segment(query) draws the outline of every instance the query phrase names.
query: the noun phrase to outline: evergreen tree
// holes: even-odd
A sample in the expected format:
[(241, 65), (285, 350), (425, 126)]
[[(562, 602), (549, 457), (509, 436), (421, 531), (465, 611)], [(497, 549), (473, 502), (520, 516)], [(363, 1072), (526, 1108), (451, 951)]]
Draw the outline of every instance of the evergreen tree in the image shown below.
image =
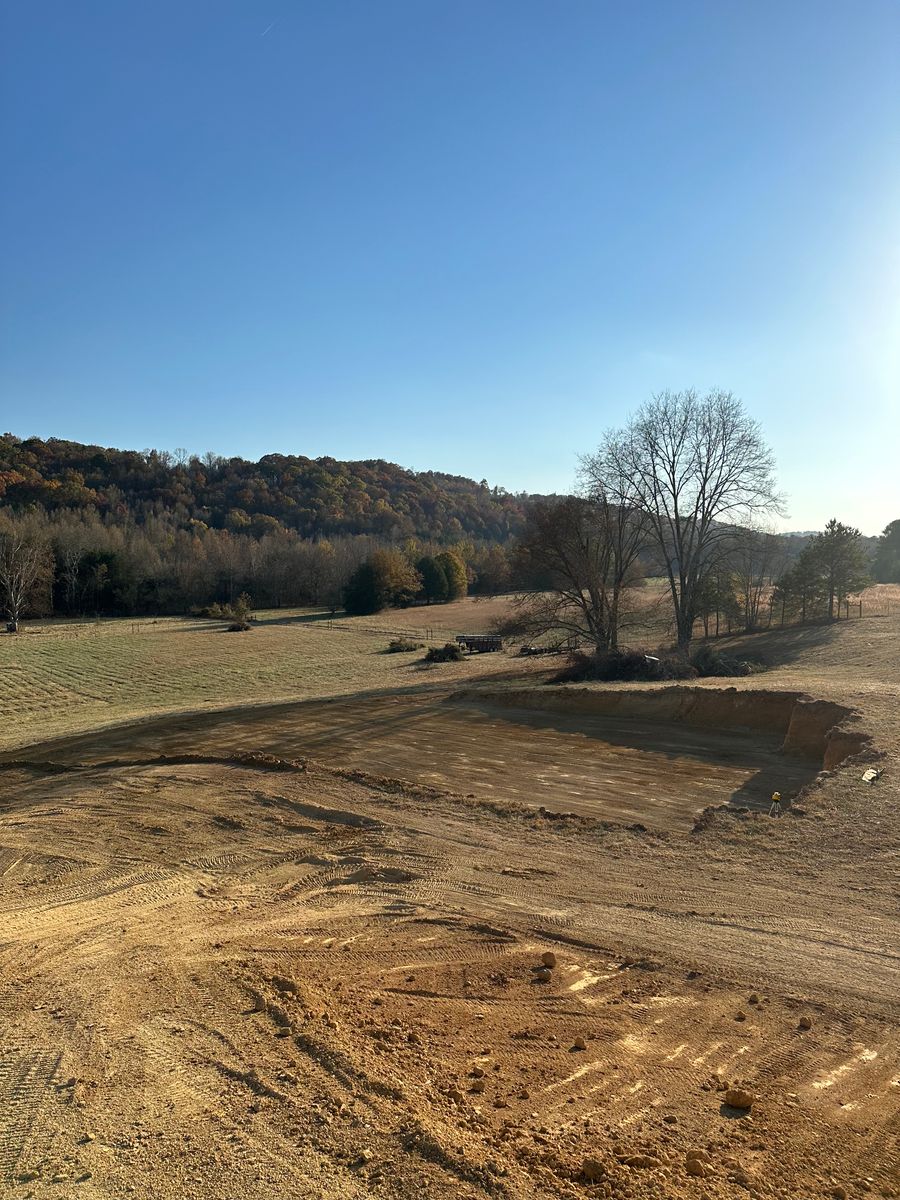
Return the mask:
[(344, 590), (344, 608), (348, 615), (368, 615), (380, 611), (385, 605), (385, 601), (379, 590), (377, 574), (371, 562), (367, 560), (359, 566), (350, 578)]
[(352, 615), (365, 615), (377, 612), (391, 605), (407, 605), (420, 591), (422, 584), (419, 574), (398, 550), (377, 550), (352, 575), (345, 589), (344, 600), (345, 610)]
[(422, 579), (422, 593), (428, 604), (435, 603), (444, 603), (449, 599), (450, 587), (444, 565), (431, 556), (424, 556), (416, 562), (416, 567)]
[(724, 625), (727, 632), (731, 632), (733, 626), (742, 622), (742, 604), (737, 591), (735, 577), (726, 569), (717, 569), (704, 573), (696, 593), (696, 618), (703, 621), (704, 637), (710, 637), (711, 628), (714, 636), (718, 636)]
[(873, 563), (872, 573), (875, 580), (885, 583), (900, 583), (900, 519), (893, 521), (887, 525), (879, 539)]
[(453, 600), (466, 595), (468, 588), (468, 580), (465, 566), (460, 557), (452, 551), (445, 551), (435, 556), (435, 562), (442, 567), (446, 575), (448, 586), (448, 599)]
[(834, 620), (846, 598), (866, 587), (870, 581), (867, 570), (867, 556), (860, 531), (833, 518), (828, 522), (823, 533), (814, 535), (800, 558), (809, 556), (814, 570), (821, 580), (828, 603), (828, 618)]
[(825, 594), (824, 585), (813, 559), (804, 551), (792, 568), (782, 574), (775, 586), (773, 593), (773, 607), (782, 626), (787, 620), (805, 621), (820, 618), (824, 612)]
[(772, 603), (780, 612), (782, 624), (788, 615), (802, 621), (840, 616), (840, 607), (848, 597), (866, 587), (870, 581), (866, 570), (867, 556), (860, 531), (832, 518), (822, 533), (813, 535), (801, 553), (795, 565), (777, 581)]

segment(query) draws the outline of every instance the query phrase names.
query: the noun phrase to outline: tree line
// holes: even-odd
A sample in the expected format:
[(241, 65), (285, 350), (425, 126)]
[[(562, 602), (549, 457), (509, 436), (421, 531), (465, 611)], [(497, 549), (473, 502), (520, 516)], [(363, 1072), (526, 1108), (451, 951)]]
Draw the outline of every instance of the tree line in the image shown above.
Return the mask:
[(39, 506), (19, 513), (0, 507), (0, 605), (11, 622), (27, 616), (117, 616), (184, 614), (218, 605), (230, 609), (242, 594), (250, 595), (256, 607), (316, 605), (337, 609), (343, 605), (349, 584), (364, 563), (409, 563), (406, 594), (394, 581), (389, 589), (379, 588), (377, 607), (420, 596), (425, 602), (438, 602), (459, 595), (460, 573), (466, 588), (477, 594), (504, 592), (514, 586), (512, 545), (462, 539), (452, 545), (452, 560), (461, 566), (450, 581), (446, 567), (450, 548), (416, 537), (395, 544), (371, 535), (306, 538), (284, 528), (258, 535), (202, 526), (181, 527), (172, 514), (152, 515), (140, 522), (128, 517), (101, 516), (94, 510), (62, 509), (49, 513)]
[[(784, 509), (776, 486), (773, 458), (759, 427), (733, 394), (715, 390), (703, 396), (688, 391), (661, 393), (642, 406), (625, 425), (606, 431), (597, 450), (582, 457), (579, 495), (531, 504), (519, 544), (516, 574), (530, 579), (507, 628), (535, 636), (563, 634), (589, 644), (600, 654), (618, 650), (621, 633), (646, 619), (639, 591), (648, 572), (664, 578), (678, 650), (686, 652), (700, 623), (706, 636), (724, 627), (752, 630), (770, 622), (776, 609), (781, 622), (838, 617), (848, 600), (871, 582), (868, 549), (860, 531), (835, 520), (805, 543), (773, 532), (768, 523)], [(879, 541), (874, 563), (881, 577), (900, 578), (900, 522), (893, 522)]]
[[(217, 604), (228, 609), (244, 594), (258, 607), (322, 605), (359, 614), (398, 604), (446, 602), (466, 593), (520, 595), (513, 627), (529, 636), (568, 634), (601, 650), (617, 649), (621, 635), (643, 617), (639, 588), (648, 574), (664, 578), (679, 647), (686, 648), (699, 624), (704, 633), (837, 617), (869, 579), (900, 583), (900, 520), (889, 523), (871, 555), (860, 532), (836, 520), (808, 540), (774, 534), (766, 524), (781, 508), (772, 459), (758, 425), (730, 393), (664, 393), (652, 398), (624, 426), (606, 431), (596, 451), (581, 458), (579, 494), (560, 498), (514, 497), (468, 480), (399, 471), (388, 464), (345, 464), (267, 456), (254, 465), (242, 460), (100, 450), (67, 441), (0, 438), (0, 602), (13, 622), (26, 615), (126, 615), (187, 613)], [(376, 530), (328, 533), (329, 523), (307, 525), (308, 514), (331, 495), (336, 477), (357, 492), (368, 487), (361, 466), (378, 474), (400, 472), (413, 499), (396, 494), (393, 512), (419, 513), (428, 533), (400, 535), (411, 526), (388, 521), (389, 537)], [(419, 499), (439, 481), (447, 496), (475, 497), (476, 508), (496, 514), (488, 538), (465, 534), (460, 516), (442, 520), (440, 507), (425, 512)], [(277, 464), (281, 501), (303, 530), (253, 506), (253, 470)], [(308, 499), (313, 469), (332, 479), (317, 500)], [(298, 470), (306, 482), (291, 493), (287, 474)], [(248, 506), (238, 520), (231, 502), (242, 498)]]

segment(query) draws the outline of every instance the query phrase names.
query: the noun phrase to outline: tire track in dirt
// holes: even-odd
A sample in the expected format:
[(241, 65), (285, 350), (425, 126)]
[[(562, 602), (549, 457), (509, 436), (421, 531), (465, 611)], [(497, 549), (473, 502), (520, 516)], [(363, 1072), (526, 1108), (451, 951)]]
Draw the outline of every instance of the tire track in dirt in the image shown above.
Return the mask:
[(0, 1111), (3, 1115), (0, 1127), (0, 1176), (8, 1182), (13, 1180), (19, 1161), (32, 1128), (38, 1120), (44, 1103), (53, 1085), (61, 1054), (48, 1049), (4, 1037), (0, 1057)]
[[(108, 1157), (93, 1164), (98, 1181), (126, 1177), (149, 1196), (218, 1198), (238, 1171), (248, 1198), (320, 1188), (321, 1195), (433, 1195), (540, 1197), (581, 1195), (580, 1164), (588, 1153), (602, 1153), (610, 1182), (636, 1200), (658, 1194), (681, 1193), (685, 1145), (715, 1143), (719, 1160), (738, 1158), (766, 1197), (777, 1187), (816, 1187), (813, 1159), (834, 1172), (863, 1149), (882, 1174), (896, 1160), (885, 1139), (900, 1107), (892, 1073), (897, 1051), (882, 1023), (896, 1009), (888, 893), (829, 894), (830, 872), (796, 853), (786, 824), (784, 864), (765, 858), (743, 824), (736, 833), (664, 838), (500, 815), (450, 796), (392, 785), (389, 792), (321, 770), (285, 773), (190, 763), (81, 773), (75, 800), (70, 778), (47, 775), (43, 806), (18, 793), (14, 829), (3, 828), (4, 863), (65, 846), (82, 877), (44, 867), (25, 888), (18, 867), (0, 877), (0, 907), (9, 918), (2, 975), (21, 989), (4, 1010), (23, 1012), (36, 1048), (68, 1054)], [(751, 1080), (761, 1093), (752, 1126), (767, 1148), (753, 1151), (738, 1136), (742, 1124), (722, 1114), (718, 1075)], [(745, 1194), (718, 1164), (707, 1194), (725, 1200)], [(864, 1010), (847, 967), (860, 959), (870, 966)], [(120, 1147), (122, 1123), (166, 1134), (160, 1145), (143, 1135)], [(669, 1163), (639, 1175), (620, 1162), (633, 1153)], [(195, 1184), (180, 1146), (187, 1135), (204, 1173)], [(546, 980), (538, 972), (542, 952), (552, 949), (559, 960)], [(814, 1014), (813, 1030), (797, 1033), (798, 1013)], [(36, 1199), (50, 1198), (50, 1183), (37, 1182)], [(763, 1005), (747, 1007), (751, 989), (762, 993)]]

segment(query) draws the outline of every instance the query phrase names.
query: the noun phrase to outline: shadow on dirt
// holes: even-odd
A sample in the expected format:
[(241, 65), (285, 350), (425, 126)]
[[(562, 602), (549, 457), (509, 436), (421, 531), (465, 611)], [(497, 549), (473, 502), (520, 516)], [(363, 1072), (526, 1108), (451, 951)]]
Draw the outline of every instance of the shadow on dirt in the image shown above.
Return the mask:
[(805, 763), (801, 760), (785, 757), (782, 763), (768, 761), (759, 771), (733, 792), (729, 799), (731, 805), (748, 808), (757, 811), (768, 811), (773, 793), (779, 792), (785, 801), (791, 801), (817, 776), (818, 768), (814, 762)]
[(749, 1118), (752, 1115), (750, 1109), (735, 1107), (723, 1102), (720, 1106), (719, 1112), (722, 1117), (732, 1120), (741, 1120)]
[(628, 716), (598, 715), (559, 712), (552, 709), (517, 708), (513, 705), (500, 707), (489, 702), (479, 703), (475, 700), (463, 702), (451, 696), (456, 709), (483, 714), (486, 728), (511, 731), (517, 728), (552, 731), (572, 738), (572, 750), (577, 751), (579, 743), (592, 743), (651, 753), (676, 760), (688, 757), (748, 768), (755, 766), (763, 754), (775, 754), (784, 736), (779, 732), (753, 732), (713, 729), (690, 725), (686, 723)]

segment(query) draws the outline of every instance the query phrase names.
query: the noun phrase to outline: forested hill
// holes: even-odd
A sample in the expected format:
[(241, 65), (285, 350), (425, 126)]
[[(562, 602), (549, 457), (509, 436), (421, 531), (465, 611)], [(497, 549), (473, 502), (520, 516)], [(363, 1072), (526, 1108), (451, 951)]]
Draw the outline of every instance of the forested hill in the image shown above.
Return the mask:
[(346, 462), (328, 458), (311, 459), (300, 456), (268, 454), (256, 462), (207, 454), (201, 458), (158, 451), (124, 451), (57, 439), (19, 438), (7, 433), (0, 440), (0, 503), (18, 511), (39, 505), (46, 510), (85, 509), (116, 518), (132, 518), (139, 523), (164, 514), (185, 527), (202, 525), (260, 536), (283, 527), (306, 537), (365, 534), (389, 539), (415, 537), (448, 542), (463, 537), (501, 543), (520, 530), (526, 498), (464, 478), (433, 472), (414, 472), (381, 460)]

